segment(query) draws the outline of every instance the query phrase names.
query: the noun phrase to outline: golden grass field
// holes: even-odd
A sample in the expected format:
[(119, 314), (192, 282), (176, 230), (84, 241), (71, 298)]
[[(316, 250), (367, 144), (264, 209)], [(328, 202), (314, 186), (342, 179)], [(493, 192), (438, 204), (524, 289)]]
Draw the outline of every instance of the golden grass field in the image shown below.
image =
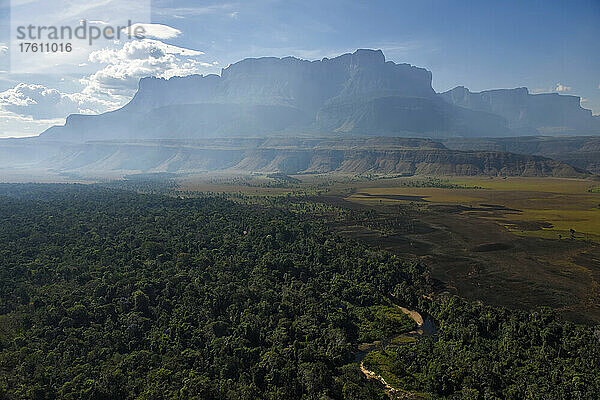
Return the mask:
[(579, 179), (551, 178), (531, 178), (513, 177), (504, 179), (498, 178), (465, 177), (450, 179), (450, 183), (471, 187), (481, 187), (481, 189), (445, 188), (427, 188), (405, 187), (398, 181), (390, 181), (388, 186), (362, 187), (346, 199), (351, 201), (366, 204), (392, 204), (398, 202), (407, 202), (411, 200), (400, 200), (377, 196), (401, 195), (422, 197), (427, 203), (450, 204), (458, 204), (467, 207), (478, 207), (482, 204), (498, 205), (517, 210), (518, 212), (495, 213), (492, 217), (484, 215), (480, 217), (491, 219), (504, 226), (515, 234), (548, 238), (564, 238), (571, 237), (571, 228), (575, 231), (574, 238), (600, 242), (600, 193), (593, 193), (588, 190), (596, 185), (591, 181)]

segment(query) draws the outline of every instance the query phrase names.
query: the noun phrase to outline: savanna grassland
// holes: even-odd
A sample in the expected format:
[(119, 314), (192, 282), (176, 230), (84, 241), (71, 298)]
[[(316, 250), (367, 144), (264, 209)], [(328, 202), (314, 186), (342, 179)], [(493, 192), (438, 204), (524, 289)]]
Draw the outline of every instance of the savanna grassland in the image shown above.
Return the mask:
[(350, 196), (350, 200), (371, 203), (378, 200), (389, 202), (395, 199), (385, 196), (394, 195), (415, 196), (427, 202), (441, 204), (455, 204), (471, 207), (483, 207), (495, 211), (500, 211), (499, 215), (482, 215), (504, 226), (512, 232), (520, 235), (550, 238), (569, 237), (600, 242), (600, 198), (592, 181), (580, 179), (552, 178), (524, 178), (518, 177), (485, 179), (479, 178), (452, 178), (451, 183), (465, 188), (410, 188), (403, 186), (373, 187)]
[(217, 193), (246, 201), (266, 201), (296, 207), (301, 202), (307, 210), (318, 205), (343, 210), (344, 216), (331, 223), (332, 228), (343, 235), (427, 264), (433, 276), (445, 290), (487, 303), (527, 309), (538, 306), (548, 306), (558, 310), (568, 319), (583, 322), (600, 321), (600, 194), (593, 192), (599, 183), (585, 179), (501, 177), (460, 177), (446, 178), (387, 176), (337, 176), (327, 174), (294, 176), (294, 183), (272, 180), (257, 176), (230, 181), (225, 176), (207, 181), (187, 181), (179, 188), (184, 191)]
[(459, 178), (448, 181), (455, 187), (413, 187), (399, 180), (397, 184), (369, 185), (353, 192), (345, 199), (390, 214), (395, 207), (413, 206), (415, 218), (426, 228), (404, 235), (404, 240), (393, 241), (388, 234), (382, 245), (399, 253), (415, 255), (425, 260), (432, 269), (434, 277), (446, 283), (448, 287), (468, 297), (489, 303), (521, 307), (544, 305), (560, 310), (566, 318), (579, 321), (600, 319), (600, 195), (589, 190), (596, 184), (588, 180), (544, 178)]

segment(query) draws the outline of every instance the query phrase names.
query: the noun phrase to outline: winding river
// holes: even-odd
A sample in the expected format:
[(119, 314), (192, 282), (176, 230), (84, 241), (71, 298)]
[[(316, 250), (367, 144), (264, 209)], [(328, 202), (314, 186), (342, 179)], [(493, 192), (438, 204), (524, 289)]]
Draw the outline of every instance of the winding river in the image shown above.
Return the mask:
[(358, 350), (353, 361), (360, 363), (360, 368), (363, 374), (369, 379), (375, 379), (384, 387), (390, 398), (397, 399), (413, 399), (418, 397), (408, 392), (393, 387), (386, 382), (384, 378), (374, 372), (369, 370), (364, 367), (363, 360), (369, 353), (380, 350), (402, 338), (419, 338), (431, 336), (436, 332), (436, 327), (431, 317), (427, 316), (424, 318), (419, 312), (399, 306), (399, 309), (413, 319), (417, 325), (416, 329), (407, 333), (403, 333), (386, 340), (376, 341), (372, 343), (365, 343), (358, 345)]

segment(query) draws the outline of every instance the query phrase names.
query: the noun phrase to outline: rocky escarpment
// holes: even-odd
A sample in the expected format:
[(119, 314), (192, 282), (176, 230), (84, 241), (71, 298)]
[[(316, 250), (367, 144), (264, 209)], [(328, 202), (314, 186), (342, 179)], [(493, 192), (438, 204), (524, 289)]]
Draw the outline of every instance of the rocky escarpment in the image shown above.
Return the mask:
[(244, 145), (233, 145), (221, 147), (191, 143), (171, 141), (167, 143), (155, 142), (129, 143), (103, 142), (66, 145), (60, 153), (46, 163), (53, 169), (93, 176), (103, 171), (124, 173), (139, 172), (170, 172), (189, 173), (210, 171), (259, 172), (265, 173), (280, 172), (289, 174), (334, 172), (352, 174), (378, 173), (385, 174), (462, 175), (541, 176), (578, 177), (586, 175), (585, 171), (570, 166), (562, 162), (541, 157), (499, 152), (466, 152), (446, 149), (438, 145), (413, 147), (391, 144), (389, 150), (375, 144), (356, 146), (351, 142), (346, 145), (326, 141), (298, 146), (279, 144), (272, 147), (265, 143), (248, 142)]
[(538, 155), (562, 161), (579, 168), (584, 169), (596, 174), (600, 174), (600, 137), (589, 136), (563, 137), (551, 137), (544, 136), (540, 137), (483, 138), (455, 138), (442, 140), (448, 148), (463, 151), (494, 151)]
[[(281, 58), (268, 57), (245, 59), (222, 70), (221, 75), (175, 77), (170, 79), (145, 78), (140, 81), (139, 90), (131, 101), (121, 109), (98, 116), (78, 115), (69, 116), (64, 127), (53, 127), (41, 135), (46, 139), (77, 141), (91, 140), (160, 138), (197, 139), (205, 137), (260, 135), (286, 131), (310, 131), (324, 129), (316, 124), (318, 111), (330, 102), (346, 99), (365, 101), (389, 96), (412, 98), (435, 98), (436, 94), (431, 85), (432, 75), (427, 70), (409, 65), (386, 62), (383, 52), (372, 50), (358, 50), (354, 53), (316, 61), (307, 61), (291, 57)], [(396, 120), (395, 130), (400, 132), (405, 126), (401, 120)], [(378, 133), (375, 126), (366, 133)], [(338, 126), (327, 126), (334, 132)]]
[(302, 60), (294, 57), (277, 58), (273, 57), (249, 58), (233, 64), (222, 70), (221, 75), (176, 77), (168, 80), (152, 78), (145, 78), (140, 81), (139, 90), (127, 108), (135, 110), (146, 110), (174, 104), (200, 104), (204, 103), (281, 105), (297, 108), (313, 115), (327, 100), (337, 97), (377, 97), (390, 94), (417, 97), (434, 97), (435, 93), (431, 85), (432, 76), (430, 71), (407, 64), (397, 64), (386, 60), (381, 50), (360, 49), (352, 53), (346, 54), (330, 59), (326, 58), (315, 61)]
[(292, 57), (279, 58), (269, 57), (244, 59), (223, 69), (220, 75), (194, 75), (169, 79), (145, 78), (139, 82), (139, 89), (131, 101), (120, 109), (97, 116), (70, 115), (63, 126), (52, 127), (41, 135), (44, 140), (83, 142), (89, 140), (191, 139), (270, 135), (275, 133), (293, 136), (299, 133), (322, 134), (340, 133), (377, 136), (432, 137), (494, 137), (546, 133), (600, 133), (600, 119), (592, 116), (590, 111), (580, 107), (578, 97), (553, 94), (530, 95), (526, 88), (494, 90), (474, 93), (461, 86), (439, 95), (432, 89), (432, 72), (410, 65), (387, 61), (380, 50), (360, 49), (352, 53), (310, 62)]
[(290, 57), (280, 58), (269, 57), (245, 59), (222, 70), (221, 75), (174, 77), (170, 79), (145, 78), (140, 81), (138, 91), (130, 102), (120, 109), (97, 116), (83, 115), (70, 115), (63, 126), (52, 127), (40, 136), (45, 139), (79, 142), (90, 140), (134, 140), (152, 138), (192, 139), (265, 135), (276, 133), (294, 135), (298, 133), (348, 133), (364, 135), (383, 135), (413, 137), (482, 136), (505, 136), (510, 134), (506, 119), (487, 111), (471, 110), (443, 100), (432, 90), (432, 72), (407, 64), (398, 64), (386, 60), (381, 50), (361, 50), (329, 59), (310, 61)]
[(554, 134), (600, 134), (600, 119), (593, 116), (591, 111), (580, 107), (580, 97), (555, 93), (530, 94), (527, 88), (489, 90), (480, 92), (472, 92), (463, 86), (459, 86), (449, 91), (439, 94), (443, 99), (452, 104), (472, 110), (496, 114), (506, 119), (509, 128), (519, 135)]

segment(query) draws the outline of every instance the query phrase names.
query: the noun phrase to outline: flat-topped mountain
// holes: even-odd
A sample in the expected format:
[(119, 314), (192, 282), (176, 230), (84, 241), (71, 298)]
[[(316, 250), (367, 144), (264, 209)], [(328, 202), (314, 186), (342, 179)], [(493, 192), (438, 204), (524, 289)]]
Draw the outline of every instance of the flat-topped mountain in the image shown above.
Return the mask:
[[(223, 69), (220, 75), (196, 75), (167, 79), (143, 78), (132, 100), (120, 109), (100, 115), (70, 115), (63, 126), (52, 127), (38, 137), (0, 142), (0, 155), (5, 154), (6, 167), (18, 164), (28, 167), (101, 174), (108, 171), (177, 172), (230, 170), (234, 171), (304, 173), (319, 172), (380, 173), (528, 175), (578, 176), (587, 174), (585, 169), (597, 170), (595, 161), (572, 158), (574, 166), (539, 156), (555, 156), (544, 151), (527, 156), (513, 146), (460, 145), (460, 141), (485, 137), (506, 137), (541, 131), (559, 133), (600, 132), (599, 119), (580, 106), (578, 97), (554, 94), (531, 95), (526, 88), (496, 90), (474, 93), (461, 86), (439, 95), (432, 89), (432, 72), (410, 65), (386, 61), (381, 50), (363, 50), (311, 62), (292, 57), (278, 58), (269, 57), (244, 59)], [(455, 140), (450, 150), (436, 140)]]
[(147, 78), (140, 80), (138, 91), (130, 102), (120, 109), (100, 115), (70, 115), (63, 126), (52, 127), (40, 136), (45, 139), (81, 142), (88, 140), (165, 138), (188, 139), (266, 135), (277, 133), (295, 134), (299, 132), (316, 134), (347, 133), (359, 135), (421, 137), (495, 137), (542, 134), (600, 134), (600, 119), (581, 107), (579, 97), (553, 93), (532, 95), (526, 88), (492, 90), (475, 93), (461, 86), (441, 94), (432, 90), (432, 72), (407, 64), (398, 64), (386, 60), (381, 50), (360, 49), (352, 53), (310, 62), (292, 57), (279, 58), (269, 57), (245, 59), (222, 69), (221, 75), (194, 75), (169, 79)]
[(214, 75), (202, 76), (196, 75), (168, 79), (145, 78), (140, 81), (139, 90), (127, 107), (131, 110), (146, 110), (176, 104), (201, 104), (206, 103), (267, 105), (292, 107), (314, 115), (328, 100), (338, 97), (345, 98), (358, 96), (367, 98), (394, 95), (409, 97), (434, 97), (435, 93), (431, 86), (432, 76), (430, 71), (407, 64), (396, 64), (386, 60), (381, 50), (361, 50), (347, 54), (331, 59), (326, 58), (316, 61), (309, 61), (291, 57), (279, 58), (269, 57), (244, 59), (223, 69), (220, 76)]
[(580, 97), (555, 93), (530, 94), (527, 88), (489, 90), (480, 92), (470, 92), (467, 88), (460, 86), (440, 94), (442, 98), (451, 103), (471, 110), (492, 113), (503, 117), (508, 123), (508, 127), (517, 135), (554, 134), (600, 134), (600, 118), (593, 116), (591, 111), (580, 107)]
[(414, 136), (442, 137), (447, 136), (478, 136), (483, 132), (499, 136), (510, 134), (506, 121), (501, 117), (487, 112), (475, 111), (448, 103), (435, 93), (431, 85), (431, 72), (414, 66), (387, 61), (380, 50), (358, 50), (354, 53), (316, 61), (307, 61), (291, 57), (281, 58), (268, 57), (242, 60), (222, 70), (221, 75), (196, 75), (167, 79), (145, 78), (140, 81), (139, 90), (131, 101), (121, 109), (97, 116), (73, 115), (68, 117), (65, 126), (51, 128), (42, 134), (42, 138), (76, 141), (112, 139), (168, 138), (184, 139), (191, 138), (264, 135), (275, 133), (349, 133), (367, 135)]
[(600, 119), (592, 116), (590, 111), (580, 107), (578, 97), (554, 94), (530, 95), (526, 88), (494, 90), (474, 94), (462, 86), (439, 95), (432, 89), (432, 72), (410, 65), (386, 61), (381, 50), (359, 50), (330, 59), (308, 61), (292, 57), (278, 58), (270, 57), (245, 59), (223, 69), (220, 75), (194, 75), (169, 79), (145, 78), (140, 81), (138, 91), (130, 102), (120, 109), (100, 115), (70, 115), (64, 126), (50, 128), (40, 136), (45, 139), (80, 142), (88, 140), (125, 139), (191, 139), (269, 135), (275, 133), (294, 135), (298, 133), (420, 137), (497, 137), (541, 133), (600, 133)]

